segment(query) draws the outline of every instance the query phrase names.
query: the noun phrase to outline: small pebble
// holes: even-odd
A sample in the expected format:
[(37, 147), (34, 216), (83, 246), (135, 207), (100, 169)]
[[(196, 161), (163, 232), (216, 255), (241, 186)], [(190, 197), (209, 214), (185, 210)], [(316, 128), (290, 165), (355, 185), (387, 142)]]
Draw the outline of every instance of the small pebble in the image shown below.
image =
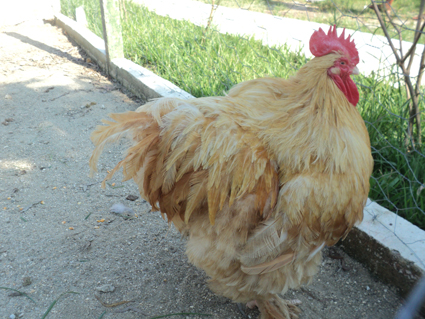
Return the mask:
[(116, 289), (115, 288), (113, 285), (109, 284), (105, 284), (105, 285), (100, 286), (96, 288), (97, 291), (104, 292), (104, 293), (108, 292), (112, 292)]
[(12, 314), (8, 317), (11, 319), (15, 319), (17, 317), (13, 314)]
[(24, 277), (23, 280), (23, 284), (21, 285), (26, 286), (27, 286), (31, 285), (32, 281), (30, 277)]
[(140, 197), (133, 195), (129, 195), (125, 198), (130, 201), (134, 201), (138, 199)]
[(130, 208), (120, 203), (116, 203), (110, 208), (110, 212), (118, 214), (135, 214), (135, 212)]

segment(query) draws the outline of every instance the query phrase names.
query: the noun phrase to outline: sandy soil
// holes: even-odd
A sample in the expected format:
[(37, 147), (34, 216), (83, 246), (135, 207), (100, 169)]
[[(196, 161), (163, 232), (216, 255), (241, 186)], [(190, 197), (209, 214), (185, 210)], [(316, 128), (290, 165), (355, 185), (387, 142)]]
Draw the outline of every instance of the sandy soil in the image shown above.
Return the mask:
[[(99, 174), (93, 179), (88, 178), (88, 161), (93, 147), (89, 137), (95, 126), (110, 113), (136, 109), (143, 101), (138, 101), (119, 85), (108, 80), (60, 30), (41, 21), (28, 21), (18, 25), (2, 27), (0, 31), (0, 281), (0, 318), (42, 318), (53, 302), (59, 299), (46, 318), (99, 318), (110, 319), (150, 318), (175, 313), (187, 313), (173, 318), (206, 318), (198, 314), (208, 314), (218, 319), (244, 318), (235, 304), (225, 298), (216, 296), (208, 289), (205, 274), (187, 262), (184, 239), (157, 214), (150, 212), (150, 207), (139, 198), (134, 201), (126, 199), (129, 195), (138, 196), (137, 188), (133, 182), (121, 183), (118, 175), (103, 191), (98, 183), (120, 158), (123, 147), (109, 150), (102, 159)], [(326, 249), (324, 255), (323, 264), (312, 285), (288, 293), (288, 298), (301, 300), (302, 318), (322, 318), (331, 319), (352, 318), (391, 319), (401, 302), (394, 288), (385, 285), (374, 279), (365, 268), (338, 249)], [(111, 213), (109, 209), (114, 203), (122, 203), (134, 211), (128, 217)], [(246, 310), (247, 318), (256, 318), (259, 312)], [(11, 288), (27, 294), (22, 296)]]

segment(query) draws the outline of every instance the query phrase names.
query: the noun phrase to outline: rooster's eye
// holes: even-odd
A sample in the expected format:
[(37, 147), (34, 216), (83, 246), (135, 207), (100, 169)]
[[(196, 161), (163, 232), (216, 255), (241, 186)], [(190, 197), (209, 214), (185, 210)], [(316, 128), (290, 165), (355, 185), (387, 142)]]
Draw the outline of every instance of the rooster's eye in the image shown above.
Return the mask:
[(347, 64), (343, 61), (340, 62), (341, 65), (344, 65)]

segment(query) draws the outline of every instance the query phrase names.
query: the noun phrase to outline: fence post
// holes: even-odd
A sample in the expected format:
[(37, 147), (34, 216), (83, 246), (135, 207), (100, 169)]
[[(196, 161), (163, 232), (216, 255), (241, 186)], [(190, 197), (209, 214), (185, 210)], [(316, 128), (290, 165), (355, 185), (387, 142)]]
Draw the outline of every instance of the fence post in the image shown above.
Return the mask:
[(117, 0), (99, 0), (100, 2), (103, 30), (103, 34), (105, 43), (106, 59), (106, 70), (107, 74), (110, 74), (110, 63), (112, 59), (124, 57), (123, 50), (122, 30), (121, 26), (119, 4)]
[(81, 6), (76, 8), (76, 21), (82, 25), (86, 28), (88, 28), (88, 25), (85, 12), (83, 6)]

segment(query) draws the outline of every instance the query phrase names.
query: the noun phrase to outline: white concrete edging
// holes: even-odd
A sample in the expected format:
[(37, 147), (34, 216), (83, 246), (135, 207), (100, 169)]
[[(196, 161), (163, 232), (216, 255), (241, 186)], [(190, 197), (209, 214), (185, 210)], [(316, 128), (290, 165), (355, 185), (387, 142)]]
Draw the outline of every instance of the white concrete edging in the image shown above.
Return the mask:
[[(364, 210), (364, 219), (362, 223), (353, 229), (341, 245), (351, 255), (365, 264), (378, 276), (385, 281), (397, 286), (403, 294), (407, 293), (425, 270), (425, 232), (416, 226), (379, 205), (369, 199)], [(194, 98), (190, 94), (148, 70), (126, 59), (116, 59), (111, 62), (111, 75), (138, 96), (148, 99), (163, 97), (173, 97), (185, 99)], [(106, 58), (103, 40), (73, 20), (57, 12), (56, 17), (56, 24), (66, 31), (101, 67), (105, 68)]]
[[(142, 67), (135, 63), (124, 58), (118, 58), (111, 61), (111, 75), (119, 81), (136, 95), (148, 99), (163, 97), (163, 96), (180, 98), (184, 99), (193, 98), (193, 96), (176, 86), (172, 83), (158, 76), (152, 72)], [(93, 60), (105, 70), (106, 65), (106, 54), (104, 41), (92, 32), (80, 24), (60, 13), (56, 13), (55, 16), (57, 25), (61, 28), (82, 47)]]

